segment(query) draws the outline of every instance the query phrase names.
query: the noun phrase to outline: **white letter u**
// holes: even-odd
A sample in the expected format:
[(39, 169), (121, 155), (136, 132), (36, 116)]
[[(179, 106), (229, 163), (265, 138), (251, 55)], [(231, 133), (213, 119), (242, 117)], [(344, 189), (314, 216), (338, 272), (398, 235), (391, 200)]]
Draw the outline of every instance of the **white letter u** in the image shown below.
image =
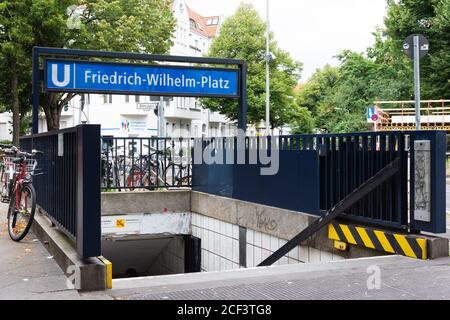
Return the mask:
[(64, 79), (62, 82), (58, 80), (58, 66), (55, 64), (53, 64), (52, 67), (52, 81), (55, 86), (60, 87), (64, 87), (68, 85), (70, 81), (70, 65), (64, 65)]

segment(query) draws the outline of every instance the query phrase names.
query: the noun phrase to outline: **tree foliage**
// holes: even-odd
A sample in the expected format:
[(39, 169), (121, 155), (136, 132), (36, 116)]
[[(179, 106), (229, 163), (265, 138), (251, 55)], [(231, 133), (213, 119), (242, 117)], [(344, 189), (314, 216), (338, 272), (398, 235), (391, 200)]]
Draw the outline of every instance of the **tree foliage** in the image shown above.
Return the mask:
[(365, 131), (367, 127), (365, 115), (367, 106), (372, 104), (376, 100), (398, 99), (399, 97), (408, 98), (409, 92), (404, 80), (403, 72), (398, 72), (394, 64), (387, 59), (382, 62), (378, 61), (384, 57), (384, 52), (381, 56), (373, 49), (370, 56), (349, 51), (345, 51), (337, 56), (341, 63), (339, 67), (326, 66), (321, 70), (317, 70), (306, 84), (302, 86), (297, 98), (297, 102), (300, 107), (304, 107), (311, 111), (315, 119), (316, 126), (320, 131), (331, 132)]
[[(433, 99), (446, 98), (450, 97), (450, 0), (397, 0), (399, 1), (388, 0), (388, 11), (385, 20), (385, 33), (390, 41), (389, 46), (399, 55), (403, 57), (397, 58), (404, 61), (404, 56), (402, 56), (402, 44), (404, 39), (409, 35), (415, 33), (420, 33), (427, 37), (430, 43), (430, 47), (429, 54), (421, 59), (421, 74), (422, 98), (427, 99)], [(412, 77), (412, 62), (409, 60), (410, 77)]]
[[(243, 59), (247, 61), (247, 85), (248, 107), (247, 119), (249, 123), (258, 124), (265, 118), (265, 91), (266, 81), (265, 66), (266, 44), (265, 39), (266, 25), (251, 4), (242, 3), (234, 15), (225, 20), (222, 25), (219, 34), (212, 42), (208, 55), (212, 57), (217, 57)], [(275, 58), (270, 61), (270, 120), (272, 128), (280, 127), (291, 121), (298, 111), (294, 99), (293, 89), (297, 83), (301, 70), (301, 64), (293, 60), (287, 52), (280, 49), (271, 33), (270, 51)], [(229, 99), (202, 99), (203, 104), (214, 111), (219, 111), (232, 120), (237, 120), (237, 101)]]
[(357, 53), (346, 50), (337, 55), (341, 65), (335, 67), (325, 66), (322, 70), (318, 70), (301, 88), (296, 98), (297, 104), (311, 111), (315, 121), (316, 128), (321, 131), (334, 132), (364, 131), (368, 129), (366, 121), (366, 108), (377, 100), (413, 100), (413, 62), (403, 53), (402, 45), (405, 38), (411, 33), (422, 33), (430, 40), (430, 54), (421, 60), (421, 67), (422, 99), (437, 99), (450, 97), (450, 18), (450, 0), (401, 0), (397, 1), (387, 0), (388, 8), (385, 20), (385, 28), (376, 30), (373, 35), (375, 39), (374, 45), (364, 53)]
[(31, 67), (31, 63), (28, 55), (29, 53), (27, 49), (32, 43), (32, 26), (28, 23), (29, 5), (26, 1), (8, 1), (0, 2), (0, 104), (2, 107), (2, 111), (11, 110), (13, 114), (13, 143), (17, 145), (20, 131), (20, 114), (25, 112), (29, 95), (28, 94), (31, 82), (26, 80), (28, 80)]

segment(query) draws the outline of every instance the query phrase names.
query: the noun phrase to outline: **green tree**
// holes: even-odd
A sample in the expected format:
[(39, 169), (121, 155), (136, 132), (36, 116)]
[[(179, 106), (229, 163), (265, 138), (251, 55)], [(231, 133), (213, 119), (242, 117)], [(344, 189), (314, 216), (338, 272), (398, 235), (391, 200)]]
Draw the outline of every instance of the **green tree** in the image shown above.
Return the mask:
[(396, 70), (392, 65), (385, 63), (379, 63), (363, 54), (360, 54), (349, 51), (344, 51), (337, 57), (341, 60), (341, 65), (339, 70), (340, 76), (332, 98), (328, 100), (329, 106), (321, 109), (321, 116), (325, 116), (327, 120), (325, 127), (327, 131), (335, 132), (364, 131), (367, 129), (366, 117), (366, 108), (377, 100), (386, 100), (395, 99), (402, 95), (402, 82), (398, 79)]
[[(421, 59), (421, 70), (422, 98), (427, 99), (450, 98), (450, 0), (387, 0), (388, 8), (387, 15), (385, 19), (385, 27), (384, 31), (388, 38), (393, 51), (395, 51), (399, 60), (405, 59), (402, 52), (402, 43), (407, 36), (414, 33), (419, 33), (425, 35), (428, 39), (430, 43), (429, 55)], [(409, 80), (411, 89), (413, 85), (412, 66), (412, 62), (410, 59), (406, 64), (409, 69)]]
[[(212, 57), (233, 58), (247, 60), (247, 85), (248, 107), (247, 119), (249, 123), (258, 124), (265, 118), (265, 81), (266, 77), (265, 70), (265, 39), (266, 25), (252, 5), (243, 2), (237, 10), (234, 15), (225, 20), (221, 27), (220, 33), (212, 43), (208, 55)], [(280, 127), (289, 122), (297, 112), (298, 107), (295, 103), (293, 89), (299, 78), (301, 70), (301, 63), (293, 60), (288, 53), (280, 49), (271, 33), (270, 51), (275, 58), (270, 61), (270, 120), (272, 128)], [(225, 99), (202, 99), (204, 105), (214, 111), (218, 111), (224, 114), (231, 120), (237, 120), (237, 100)]]
[(30, 88), (30, 82), (26, 83), (29, 73), (30, 65), (31, 65), (27, 49), (32, 43), (32, 26), (28, 23), (29, 7), (30, 1), (8, 1), (0, 2), (0, 102), (1, 105), (12, 111), (13, 117), (13, 143), (17, 146), (19, 141), (21, 105), (28, 99), (28, 91)]
[[(0, 85), (0, 90), (5, 93), (8, 101), (2, 104), (10, 105), (14, 112), (20, 104), (15, 97), (25, 97), (29, 100), (31, 77), (31, 54), (33, 46), (47, 46), (51, 47), (125, 51), (160, 54), (167, 53), (172, 44), (172, 36), (175, 25), (175, 20), (172, 14), (169, 0), (85, 0), (13, 0), (1, 2), (0, 7), (0, 65), (4, 66), (1, 70), (6, 76)], [(71, 93), (67, 94), (55, 93), (41, 93), (41, 106), (45, 113), (48, 130), (59, 129), (59, 121), (62, 108), (76, 95)], [(14, 66), (17, 70), (17, 89), (15, 85)], [(19, 79), (22, 74), (24, 79)]]
[(319, 105), (328, 99), (334, 92), (339, 79), (339, 68), (333, 67), (327, 65), (322, 69), (318, 69), (310, 78), (307, 82), (301, 85), (296, 97), (296, 101), (299, 106), (305, 108), (310, 111), (313, 117), (318, 117)]
[[(350, 51), (344, 51), (337, 56), (341, 63), (339, 67), (326, 66), (312, 75), (308, 82), (301, 86), (297, 98), (298, 105), (311, 111), (315, 121), (316, 128), (325, 132), (339, 132), (364, 131), (368, 129), (366, 121), (366, 108), (377, 100), (395, 99), (405, 96), (408, 91), (405, 87), (402, 74), (397, 71), (396, 65), (383, 54), (378, 53), (381, 47), (376, 50), (371, 50), (369, 54), (361, 54)], [(385, 57), (385, 61), (381, 62), (381, 57)]]
[(428, 56), (424, 57), (421, 61), (422, 98), (429, 99), (448, 98), (450, 94), (450, 0), (388, 0), (387, 15), (385, 19), (385, 27), (378, 29), (374, 32), (375, 42), (364, 55), (346, 50), (336, 56), (341, 62), (338, 68), (326, 67), (316, 72), (301, 88), (296, 98), (298, 105), (311, 111), (317, 128), (322, 131), (331, 132), (343, 132), (367, 130), (366, 115), (366, 107), (376, 100), (409, 100), (413, 98), (413, 62), (403, 53), (402, 44), (407, 36), (414, 33), (424, 34), (430, 40), (430, 51)]
[(312, 133), (314, 132), (315, 124), (314, 118), (311, 112), (306, 108), (302, 107), (298, 107), (296, 114), (292, 117), (292, 122), (290, 126), (291, 132), (293, 134), (305, 134)]

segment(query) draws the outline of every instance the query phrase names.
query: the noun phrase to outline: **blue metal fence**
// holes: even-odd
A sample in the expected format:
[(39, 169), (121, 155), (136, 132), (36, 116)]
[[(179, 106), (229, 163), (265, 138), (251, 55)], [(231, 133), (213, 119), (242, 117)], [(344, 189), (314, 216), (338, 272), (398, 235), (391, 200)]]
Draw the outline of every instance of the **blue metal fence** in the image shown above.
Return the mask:
[[(261, 164), (259, 151), (266, 138), (260, 137), (245, 137), (245, 145), (244, 149), (239, 149), (236, 136), (235, 138), (206, 138), (195, 141), (196, 148), (200, 142), (204, 149), (208, 146), (215, 150), (224, 149), (221, 153), (221, 163), (208, 164), (200, 163), (194, 159), (193, 170), (193, 189), (199, 191), (272, 206), (319, 215), (319, 178), (318, 153), (298, 136), (296, 140), (292, 137), (280, 137), (276, 139), (269, 139), (269, 144), (274, 143), (279, 155), (278, 173), (274, 175), (261, 175), (261, 169), (269, 166)], [(238, 164), (239, 160), (238, 152), (242, 152), (245, 163)], [(255, 164), (250, 163), (251, 154), (253, 155)], [(233, 159), (233, 164), (229, 164), (229, 158)], [(229, 152), (233, 153), (232, 157), (227, 156)]]
[(330, 135), (322, 135), (315, 137), (319, 149), (321, 172), (321, 183), (320, 204), (321, 210), (329, 210), (346, 196), (396, 158), (399, 158), (399, 172), (349, 209), (346, 215), (351, 215), (353, 220), (357, 220), (396, 227), (406, 226), (408, 221), (407, 202), (407, 153), (405, 147), (405, 135), (399, 132), (361, 133)]
[(36, 189), (38, 206), (43, 210), (50, 220), (76, 244), (77, 250), (81, 257), (86, 258), (101, 255), (100, 171), (100, 125), (81, 125), (76, 127), (39, 134), (21, 137), (20, 142), (21, 148), (28, 151), (35, 149), (43, 151), (43, 155), (37, 155), (39, 174), (33, 177), (33, 183)]
[[(246, 137), (243, 151), (246, 159), (245, 164), (237, 164), (237, 148), (223, 147), (230, 141), (225, 138), (209, 138), (198, 140), (196, 144), (201, 143), (203, 151), (208, 145), (217, 151), (223, 149), (223, 163), (207, 164), (203, 161), (194, 161), (193, 170), (193, 189), (199, 191), (317, 215), (323, 214), (395, 159), (399, 159), (399, 172), (345, 212), (344, 218), (364, 223), (396, 228), (427, 231), (438, 233), (445, 232), (445, 133), (437, 131), (374, 132), (342, 134), (294, 135), (268, 138), (280, 154), (279, 173), (267, 177), (260, 174), (261, 164), (249, 164), (249, 154), (252, 148), (258, 148), (261, 137)], [(432, 145), (431, 152), (431, 223), (413, 220), (412, 208), (414, 201), (414, 193), (407, 190), (414, 190), (414, 156), (409, 157), (414, 151), (414, 140), (430, 140)], [(233, 152), (234, 163), (230, 164), (225, 162), (227, 152)]]

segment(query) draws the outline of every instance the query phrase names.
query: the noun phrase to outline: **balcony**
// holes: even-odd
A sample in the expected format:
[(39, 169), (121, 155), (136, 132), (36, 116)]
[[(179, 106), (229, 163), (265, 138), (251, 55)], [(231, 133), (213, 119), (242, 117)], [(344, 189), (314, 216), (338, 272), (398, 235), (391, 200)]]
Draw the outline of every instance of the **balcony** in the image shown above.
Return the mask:
[(165, 112), (165, 117), (167, 118), (176, 119), (197, 120), (201, 120), (201, 109), (187, 108), (179, 108), (173, 105), (166, 107)]
[(216, 112), (210, 111), (209, 118), (209, 122), (214, 123), (223, 123), (227, 122), (227, 118), (223, 115), (218, 112)]

